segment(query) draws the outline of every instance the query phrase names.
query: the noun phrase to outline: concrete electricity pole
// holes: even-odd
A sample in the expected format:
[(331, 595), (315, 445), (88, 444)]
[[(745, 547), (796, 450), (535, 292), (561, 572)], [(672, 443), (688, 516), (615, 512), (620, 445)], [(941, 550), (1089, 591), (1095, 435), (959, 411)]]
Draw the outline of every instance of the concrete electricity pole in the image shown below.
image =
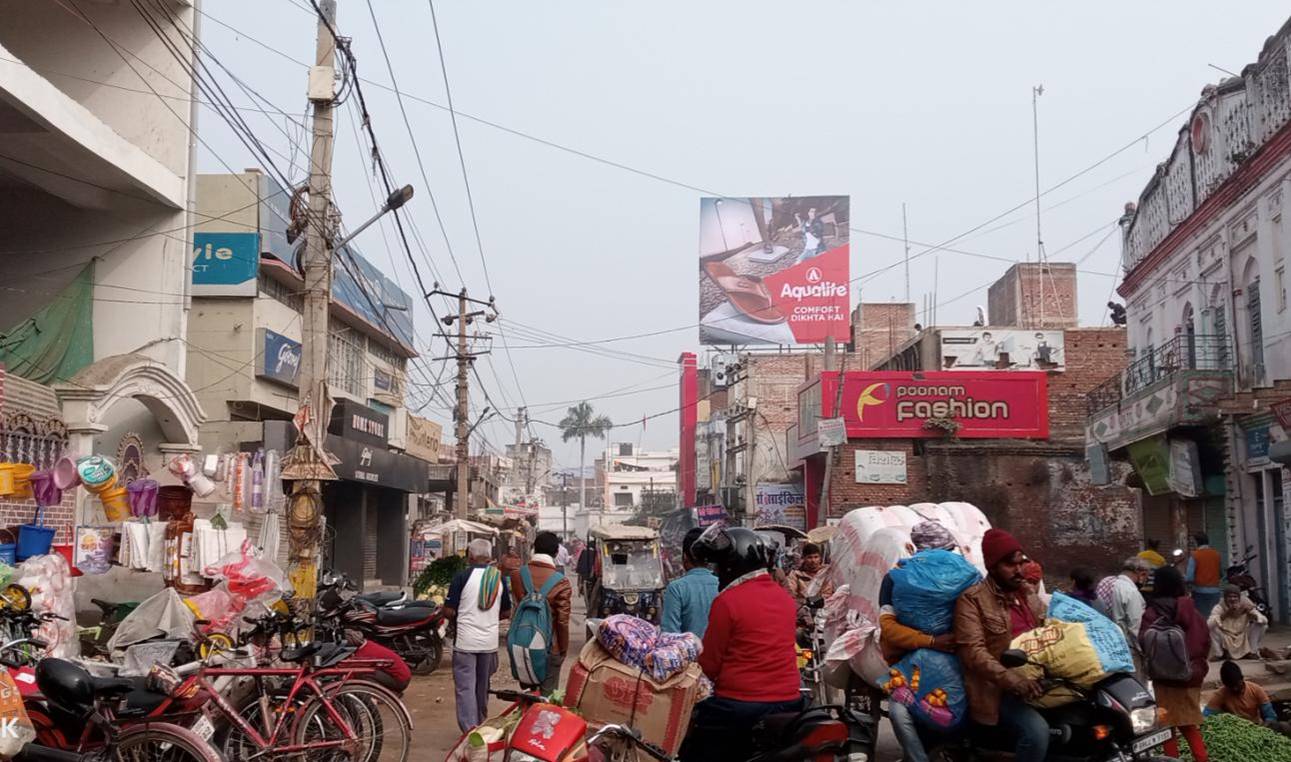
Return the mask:
[[(474, 428), (469, 423), (469, 368), (475, 357), (488, 353), (488, 350), (473, 353), (468, 350), (467, 326), (482, 315), (489, 324), (498, 318), (492, 295), (487, 302), (469, 298), (464, 287), (456, 295), (444, 291), (436, 284), (429, 296), (457, 297), (459, 310), (456, 315), (446, 315), (442, 319), (445, 324), (451, 326), (456, 320), (458, 329), (455, 335), (442, 333), (436, 335), (456, 339), (456, 354), (441, 359), (455, 359), (457, 363), (457, 372), (455, 421), (457, 469), (457, 483), (455, 499), (457, 518), (467, 519), (469, 503), (469, 437)], [(488, 309), (468, 312), (470, 305), (479, 305)]]
[(316, 594), (317, 560), (320, 546), (321, 480), (336, 478), (324, 451), (324, 439), (330, 413), (326, 392), (329, 308), (331, 288), (331, 239), (332, 232), (331, 171), (333, 157), (336, 41), (333, 32), (336, 16), (336, 0), (319, 0), (320, 15), (317, 25), (316, 62), (309, 72), (308, 95), (313, 111), (313, 129), (309, 181), (309, 205), (304, 227), (305, 241), (302, 354), (298, 388), (302, 397), (297, 423), (308, 442), (300, 441), (284, 465), (283, 478), (294, 479), (289, 514), (289, 580), (297, 599), (310, 603)]

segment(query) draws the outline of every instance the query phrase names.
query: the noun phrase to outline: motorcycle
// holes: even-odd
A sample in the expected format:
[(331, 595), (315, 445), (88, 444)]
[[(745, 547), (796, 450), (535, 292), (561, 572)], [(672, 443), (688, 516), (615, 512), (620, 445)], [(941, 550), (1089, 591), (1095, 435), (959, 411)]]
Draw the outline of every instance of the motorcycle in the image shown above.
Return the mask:
[(441, 605), (421, 605), (392, 608), (377, 605), (358, 595), (345, 596), (343, 592), (356, 590), (353, 583), (343, 575), (325, 573), (320, 581), (317, 600), (316, 620), (327, 628), (357, 630), (367, 639), (383, 645), (396, 653), (411, 667), (415, 675), (427, 675), (433, 673), (440, 665), (443, 655), (443, 643), (448, 621)]
[(1249, 599), (1256, 607), (1259, 612), (1267, 617), (1269, 613), (1269, 606), (1262, 587), (1250, 572), (1250, 563), (1259, 556), (1253, 551), (1254, 545), (1248, 545), (1245, 549), (1245, 556), (1239, 561), (1227, 567), (1226, 572), (1226, 580), (1229, 584), (1236, 585)]
[[(510, 762), (627, 762), (651, 759), (661, 762), (675, 762), (675, 758), (658, 747), (643, 741), (638, 730), (622, 725), (605, 725), (587, 736), (588, 724), (582, 717), (535, 694), (498, 690), (489, 693), (513, 704), (510, 710), (523, 713), (506, 743), (506, 759)], [(763, 718), (752, 728), (753, 754), (747, 762), (771, 762), (775, 760), (808, 760), (812, 762), (872, 762), (863, 750), (871, 746), (876, 731), (871, 721), (843, 706), (812, 707), (802, 712), (772, 715)]]
[[(1082, 696), (1078, 701), (1039, 710), (1050, 726), (1050, 743), (1046, 759), (1067, 762), (1166, 762), (1171, 759), (1153, 752), (1173, 736), (1173, 728), (1157, 726), (1157, 705), (1148, 690), (1132, 674), (1114, 673), (1087, 690), (1066, 680), (1049, 676), (1047, 670), (1040, 682), (1048, 689), (1061, 687)], [(975, 760), (1012, 752), (1013, 739), (990, 728), (971, 728), (964, 735), (928, 749), (934, 759), (938, 750), (956, 760)], [(1011, 669), (1031, 664), (1023, 650), (1009, 649), (1000, 656), (1000, 664)]]
[(819, 597), (807, 599), (799, 608), (797, 634), (798, 667), (802, 678), (802, 695), (814, 705), (842, 704), (842, 692), (826, 683), (824, 676), (824, 657), (827, 649), (824, 632), (824, 600)]

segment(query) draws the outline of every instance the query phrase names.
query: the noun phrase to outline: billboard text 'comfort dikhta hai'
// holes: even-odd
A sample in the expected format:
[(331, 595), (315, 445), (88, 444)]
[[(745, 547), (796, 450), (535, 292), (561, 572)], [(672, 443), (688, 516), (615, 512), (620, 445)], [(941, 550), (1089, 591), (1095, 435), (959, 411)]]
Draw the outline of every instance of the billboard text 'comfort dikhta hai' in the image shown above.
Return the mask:
[(849, 199), (845, 195), (777, 198), (701, 198), (700, 245), (700, 342), (704, 344), (772, 344), (785, 345), (822, 343), (829, 335), (841, 342), (848, 341), (850, 304)]

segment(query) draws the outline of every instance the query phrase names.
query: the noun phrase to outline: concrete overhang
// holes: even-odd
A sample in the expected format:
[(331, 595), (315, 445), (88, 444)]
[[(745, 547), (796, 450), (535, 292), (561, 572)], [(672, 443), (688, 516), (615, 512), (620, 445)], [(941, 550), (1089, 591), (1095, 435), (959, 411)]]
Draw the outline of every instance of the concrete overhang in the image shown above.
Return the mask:
[(156, 203), (176, 210), (183, 209), (186, 192), (185, 180), (119, 134), (88, 110), (0, 45), (0, 169), (76, 206), (86, 208), (107, 209), (127, 198)]

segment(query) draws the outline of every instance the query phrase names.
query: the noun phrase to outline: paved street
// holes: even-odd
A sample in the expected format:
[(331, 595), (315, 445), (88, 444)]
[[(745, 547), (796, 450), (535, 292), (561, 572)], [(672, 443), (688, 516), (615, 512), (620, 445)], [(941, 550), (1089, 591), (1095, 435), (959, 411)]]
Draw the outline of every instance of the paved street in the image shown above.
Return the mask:
[[(413, 760), (417, 762), (443, 759), (460, 737), (455, 718), (450, 655), (446, 654), (442, 666), (432, 675), (425, 677), (415, 677), (405, 696), (415, 724), (415, 740)], [(571, 625), (571, 656), (564, 665), (564, 672), (566, 676), (584, 642), (584, 617), (583, 602), (575, 595), (574, 610)], [(888, 724), (884, 722), (881, 730), (878, 758), (884, 762), (900, 760), (900, 750)], [(499, 650), (499, 669), (492, 684), (497, 688), (517, 688), (517, 684), (511, 677), (506, 655)], [(497, 713), (505, 708), (505, 703), (494, 700), (491, 708)]]

